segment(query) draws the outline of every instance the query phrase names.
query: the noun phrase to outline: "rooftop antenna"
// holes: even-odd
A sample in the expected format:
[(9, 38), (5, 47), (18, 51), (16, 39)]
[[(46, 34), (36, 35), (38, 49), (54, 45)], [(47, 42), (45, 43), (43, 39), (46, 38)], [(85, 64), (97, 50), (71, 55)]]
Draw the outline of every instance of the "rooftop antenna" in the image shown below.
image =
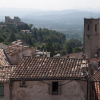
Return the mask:
[(91, 11), (91, 19), (92, 17), (92, 9)]

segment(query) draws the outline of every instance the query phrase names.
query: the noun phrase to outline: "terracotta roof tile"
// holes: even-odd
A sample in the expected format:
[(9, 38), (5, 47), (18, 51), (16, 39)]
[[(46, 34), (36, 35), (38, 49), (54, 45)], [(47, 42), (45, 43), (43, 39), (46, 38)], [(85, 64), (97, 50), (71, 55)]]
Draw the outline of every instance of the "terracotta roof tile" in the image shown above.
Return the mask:
[(9, 64), (9, 62), (8, 62), (6, 57), (5, 54), (4, 54), (2, 49), (0, 49), (0, 66), (8, 66)]
[(97, 58), (95, 58), (89, 59), (91, 65), (94, 61), (98, 64), (99, 59), (100, 61), (100, 57)]
[(94, 74), (94, 81), (100, 81), (100, 67)]
[(82, 53), (72, 53), (67, 55), (62, 56), (62, 58), (69, 58), (67, 57), (71, 58), (75, 58), (79, 59), (77, 58), (82, 59)]
[(24, 57), (20, 63), (16, 68), (11, 77), (11, 79), (16, 80), (21, 80), (23, 79), (28, 80), (28, 79), (32, 80), (33, 78), (33, 80), (37, 79), (35, 80), (40, 79), (61, 79), (76, 78), (85, 78), (85, 76), (82, 71), (83, 66), (84, 67), (86, 68), (88, 63), (88, 60), (78, 59), (72, 59), (62, 58), (58, 58), (42, 57)]
[(14, 66), (4, 66), (0, 67), (0, 82), (9, 82), (10, 78), (10, 76), (16, 67), (16, 65), (12, 65)]
[(9, 55), (11, 56), (19, 52), (28, 48), (30, 47), (28, 46), (23, 46), (22, 48), (22, 45), (13, 45), (9, 46), (5, 48), (4, 47), (4, 52)]

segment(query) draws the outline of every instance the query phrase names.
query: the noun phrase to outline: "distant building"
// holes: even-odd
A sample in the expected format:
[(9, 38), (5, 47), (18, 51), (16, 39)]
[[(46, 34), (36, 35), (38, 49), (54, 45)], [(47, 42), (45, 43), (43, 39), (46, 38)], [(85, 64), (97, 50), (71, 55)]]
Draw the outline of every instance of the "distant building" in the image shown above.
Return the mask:
[(12, 23), (16, 25), (20, 25), (25, 24), (25, 23), (21, 21), (19, 17), (15, 16), (14, 15), (14, 19), (12, 19), (8, 16), (5, 16), (5, 24), (10, 23)]
[(0, 28), (7, 27), (6, 25), (0, 25)]
[(35, 50), (34, 55), (38, 57), (50, 57), (50, 52), (46, 52), (38, 50)]
[(15, 65), (19, 64), (19, 63), (23, 57), (24, 56), (31, 56), (32, 54), (32, 52), (30, 48), (28, 47), (30, 46), (24, 46), (20, 45), (16, 44), (18, 45), (11, 45), (3, 49), (6, 56), (9, 60), (10, 62), (10, 64)]
[(21, 45), (22, 43), (22, 41), (20, 40), (15, 40), (17, 41), (13, 41), (12, 44), (15, 45)]
[(75, 58), (82, 59), (83, 57), (82, 58), (83, 53), (70, 53), (72, 54), (68, 54), (61, 57), (62, 58)]
[(22, 33), (25, 33), (30, 34), (31, 33), (30, 30), (21, 30)]
[(61, 56), (58, 52), (55, 56), (54, 54), (54, 57), (60, 57)]

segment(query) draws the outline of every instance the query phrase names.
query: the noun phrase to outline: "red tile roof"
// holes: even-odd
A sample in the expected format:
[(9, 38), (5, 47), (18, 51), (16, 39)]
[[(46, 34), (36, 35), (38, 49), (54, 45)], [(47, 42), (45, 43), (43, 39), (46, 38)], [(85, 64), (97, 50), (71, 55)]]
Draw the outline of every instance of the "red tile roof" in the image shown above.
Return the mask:
[(72, 53), (67, 55), (62, 56), (62, 58), (69, 58), (67, 57), (71, 58), (75, 58), (79, 59), (77, 58), (82, 59), (82, 53)]
[(9, 82), (10, 80), (10, 76), (16, 67), (16, 65), (12, 65), (14, 66), (4, 66), (0, 67), (0, 82)]
[(94, 74), (94, 81), (100, 81), (100, 67)]
[[(94, 76), (94, 81), (96, 81), (100, 80), (100, 68), (99, 65), (98, 68), (97, 72), (95, 69)], [(98, 66), (98, 64), (98, 62), (100, 59), (100, 57), (96, 58), (89, 59), (90, 64), (94, 64), (92, 63), (95, 62), (97, 63)]]
[(9, 64), (9, 62), (8, 62), (6, 57), (5, 54), (4, 54), (2, 49), (0, 49), (0, 66), (8, 66)]
[(62, 58), (58, 58), (42, 57), (24, 57), (20, 63), (16, 68), (11, 77), (11, 79), (16, 80), (33, 80), (31, 79), (35, 80), (40, 79), (40, 80), (51, 79), (64, 79), (75, 78), (73, 79), (85, 78), (85, 76), (82, 71), (82, 69), (83, 67), (87, 69), (88, 60), (78, 59), (72, 59)]
[(98, 64), (99, 59), (100, 61), (100, 57), (97, 58), (95, 58), (89, 59), (91, 65), (94, 61)]
[(23, 50), (27, 50), (26, 49), (30, 47), (28, 46), (23, 46), (22, 48), (22, 45), (12, 45), (10, 46), (9, 46), (5, 48), (4, 47), (4, 52), (7, 54), (11, 56)]

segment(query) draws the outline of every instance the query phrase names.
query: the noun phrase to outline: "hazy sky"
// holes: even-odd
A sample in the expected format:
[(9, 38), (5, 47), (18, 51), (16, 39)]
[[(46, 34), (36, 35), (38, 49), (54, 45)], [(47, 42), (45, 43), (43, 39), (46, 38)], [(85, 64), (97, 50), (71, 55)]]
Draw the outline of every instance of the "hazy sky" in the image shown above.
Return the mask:
[(71, 9), (82, 9), (93, 10), (100, 9), (100, 0), (0, 0), (0, 7), (9, 7), (13, 8), (11, 7), (20, 8), (31, 8), (35, 9), (48, 10), (56, 10)]

